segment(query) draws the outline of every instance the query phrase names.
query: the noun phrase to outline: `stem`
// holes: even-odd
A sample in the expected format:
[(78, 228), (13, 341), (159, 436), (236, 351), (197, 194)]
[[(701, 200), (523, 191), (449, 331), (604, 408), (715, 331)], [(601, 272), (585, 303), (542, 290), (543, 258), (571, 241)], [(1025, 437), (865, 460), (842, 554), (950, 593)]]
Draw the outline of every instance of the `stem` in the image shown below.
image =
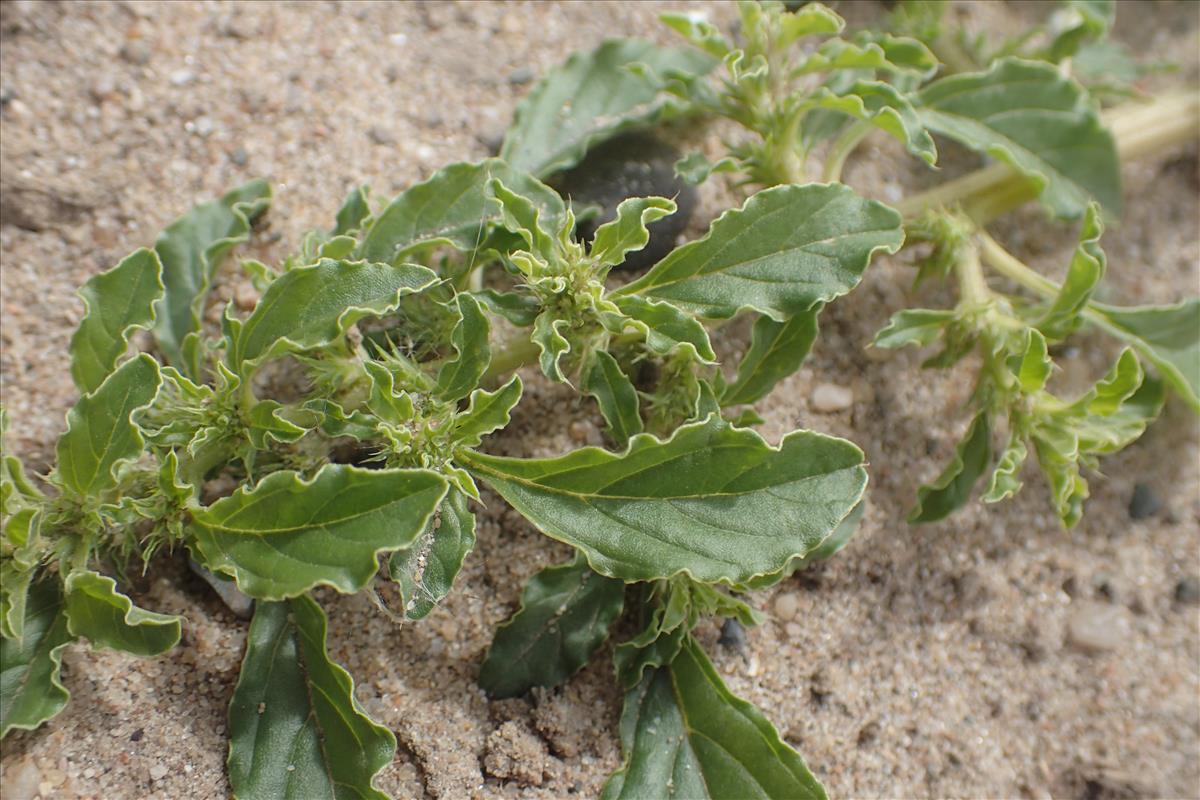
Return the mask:
[[(977, 236), (984, 258), (991, 267), (1001, 274), (1028, 289), (1049, 299), (1056, 298), (1061, 289), (1059, 285), (1036, 272), (1006, 250), (984, 231), (980, 230)], [(1114, 326), (1089, 300), (1080, 313), (1083, 318), (1116, 338), (1129, 342), (1133, 341), (1128, 333)]]
[(846, 159), (871, 131), (873, 127), (868, 120), (860, 120), (848, 127), (832, 146), (826, 160), (823, 175), (823, 181), (830, 183), (839, 182)]
[(537, 345), (530, 337), (528, 333), (522, 330), (502, 344), (493, 353), (493, 357), (481, 380), (482, 384), (490, 384), (498, 382), (500, 378), (509, 373), (536, 360), (540, 354), (540, 350)]
[[(1175, 93), (1160, 97), (1148, 104), (1121, 107), (1104, 113), (1103, 120), (1109, 125), (1121, 160), (1135, 159), (1153, 154), (1173, 145), (1194, 141), (1200, 129), (1200, 96), (1186, 93)], [(1037, 194), (1029, 182), (1006, 164), (997, 163), (905, 199), (895, 207), (907, 218), (915, 218), (928, 209), (960, 203), (968, 206), (976, 222), (982, 225), (1033, 198)]]
[(961, 299), (963, 303), (973, 306), (980, 306), (986, 304), (992, 296), (985, 280), (979, 250), (972, 242), (964, 246), (961, 259), (957, 263), (957, 274), (959, 279)]
[(982, 250), (983, 258), (999, 273), (1030, 290), (1049, 298), (1055, 298), (1061, 290), (1059, 286), (1036, 272), (1007, 251), (981, 228), (977, 234), (977, 240)]

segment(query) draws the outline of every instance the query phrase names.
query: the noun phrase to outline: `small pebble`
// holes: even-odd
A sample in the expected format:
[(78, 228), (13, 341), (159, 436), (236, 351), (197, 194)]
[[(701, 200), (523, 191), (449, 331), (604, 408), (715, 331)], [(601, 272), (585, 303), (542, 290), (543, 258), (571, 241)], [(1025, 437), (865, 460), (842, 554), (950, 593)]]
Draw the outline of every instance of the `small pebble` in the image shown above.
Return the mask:
[(1081, 603), (1071, 616), (1067, 624), (1067, 637), (1070, 644), (1085, 652), (1096, 654), (1116, 650), (1124, 644), (1128, 635), (1128, 623), (1121, 607), (1108, 604), (1089, 603)]
[(39, 785), (42, 779), (41, 773), (32, 758), (27, 757), (15, 766), (4, 770), (0, 782), (0, 795), (6, 800), (32, 800), (38, 793)]
[(774, 604), (775, 616), (779, 619), (786, 622), (795, 618), (800, 608), (800, 599), (796, 593), (789, 592), (778, 595), (775, 599)]
[(89, 88), (89, 92), (92, 98), (96, 103), (100, 103), (113, 96), (116, 90), (115, 81), (109, 76), (101, 76), (93, 82)]
[(229, 157), (234, 164), (238, 166), (244, 166), (248, 161), (248, 152), (243, 148), (238, 147), (232, 152)]
[(252, 285), (248, 283), (239, 283), (235, 289), (234, 294), (234, 301), (236, 305), (240, 310), (247, 311), (251, 310), (256, 306), (259, 297), (258, 293)]
[(149, 770), (149, 774), (152, 781), (159, 781), (166, 777), (169, 771), (167, 767), (163, 764), (159, 763), (154, 765)]
[(848, 388), (830, 383), (824, 383), (817, 386), (813, 391), (810, 402), (812, 409), (820, 413), (831, 413), (846, 410), (852, 406), (854, 399), (852, 391)]
[(215, 128), (215, 124), (211, 118), (207, 116), (200, 116), (195, 122), (194, 132), (202, 138), (205, 138), (212, 134)]
[(120, 56), (126, 61), (135, 65), (145, 65), (150, 59), (152, 54), (149, 45), (142, 40), (138, 39), (130, 41), (123, 45), (120, 51)]
[(1153, 516), (1161, 510), (1162, 503), (1150, 485), (1145, 483), (1136, 483), (1128, 508), (1128, 512), (1131, 519), (1138, 520)]
[(720, 636), (718, 640), (719, 644), (736, 651), (741, 652), (745, 647), (747, 639), (745, 628), (736, 618), (727, 618), (722, 625)]
[(381, 145), (390, 145), (395, 144), (395, 139), (389, 131), (379, 126), (371, 126), (368, 131), (368, 137), (374, 144)]
[(528, 83), (534, 79), (534, 71), (528, 66), (521, 66), (513, 71), (508, 77), (508, 82), (513, 85), (523, 85)]
[(1176, 584), (1174, 592), (1174, 597), (1176, 601), (1182, 604), (1200, 604), (1200, 576), (1189, 576), (1182, 579)]
[(195, 78), (195, 74), (191, 70), (185, 69), (179, 69), (170, 73), (169, 77), (169, 81), (173, 86), (180, 87), (186, 86), (193, 82)]

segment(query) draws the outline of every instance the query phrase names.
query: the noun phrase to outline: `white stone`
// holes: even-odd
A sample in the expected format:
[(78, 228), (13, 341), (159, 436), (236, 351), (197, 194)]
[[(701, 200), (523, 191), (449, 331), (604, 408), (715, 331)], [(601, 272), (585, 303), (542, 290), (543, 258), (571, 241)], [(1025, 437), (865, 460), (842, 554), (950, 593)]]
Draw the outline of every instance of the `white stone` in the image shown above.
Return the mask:
[(1085, 602), (1072, 612), (1067, 625), (1067, 636), (1069, 643), (1081, 650), (1091, 653), (1101, 653), (1116, 650), (1127, 641), (1129, 634), (1128, 620), (1118, 605)]
[(852, 406), (855, 397), (849, 388), (830, 383), (824, 383), (819, 385), (813, 390), (810, 401), (812, 409), (820, 413), (831, 413), (846, 410)]

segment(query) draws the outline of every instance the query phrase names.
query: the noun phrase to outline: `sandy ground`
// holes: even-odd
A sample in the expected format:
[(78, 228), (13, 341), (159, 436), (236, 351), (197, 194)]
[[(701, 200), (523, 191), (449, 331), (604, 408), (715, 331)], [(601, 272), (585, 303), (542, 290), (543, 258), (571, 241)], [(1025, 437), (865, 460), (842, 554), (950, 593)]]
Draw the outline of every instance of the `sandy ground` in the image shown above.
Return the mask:
[[(1196, 418), (1176, 402), (1138, 444), (1105, 461), (1080, 526), (1060, 530), (1035, 473), (1018, 499), (993, 508), (974, 505), (940, 525), (912, 529), (902, 522), (917, 485), (938, 473), (968, 421), (958, 412), (970, 389), (970, 365), (939, 374), (918, 371), (918, 354), (869, 352), (862, 345), (901, 306), (945, 302), (936, 289), (910, 293), (911, 266), (897, 259), (879, 261), (859, 289), (824, 315), (822, 337), (807, 365), (761, 404), (769, 439), (802, 425), (850, 437), (865, 448), (872, 464), (871, 506), (861, 530), (841, 557), (752, 598), (768, 617), (739, 653), (719, 645), (711, 625), (698, 631), (733, 690), (761, 706), (837, 797), (1200, 797), (1200, 609), (1176, 598), (1181, 582), (1200, 579), (1200, 453)], [(251, 251), (268, 257), (287, 253), (306, 229), (327, 225), (348, 187), (364, 181), (388, 196), (445, 163), (487, 155), (533, 75), (606, 35), (645, 35), (667, 41), (654, 15), (682, 3), (400, 4), (48, 3), (0, 3), (2, 112), (3, 400), (14, 422), (8, 446), (42, 470), (73, 401), (66, 346), (82, 309), (73, 292), (87, 277), (116, 263), (189, 205), (257, 175), (273, 180), (277, 203)], [(380, 784), (398, 797), (594, 797), (620, 758), (615, 732), (620, 703), (604, 654), (563, 688), (512, 701), (489, 703), (473, 683), (493, 627), (515, 608), (526, 576), (568, 556), (489, 495), (478, 538), (453, 597), (422, 623), (395, 627), (363, 598), (327, 597), (333, 655), (350, 669), (367, 710), (397, 733), (401, 749)], [(39, 731), (12, 735), (2, 745), (4, 798), (216, 798), (225, 796), (225, 717), (246, 629), (176, 559), (162, 558), (138, 593), (144, 606), (188, 616), (181, 648), (148, 661), (71, 646), (64, 663), (69, 709)], [(1128, 215), (1104, 240), (1111, 260), (1107, 299), (1118, 302), (1166, 301), (1200, 288), (1196, 147), (1126, 168)], [(514, 426), (492, 445), (499, 452), (549, 455), (596, 436), (592, 409), (533, 379)], [(1198, 5), (1157, 2), (1122, 10), (1122, 32), (1143, 51), (1181, 61), (1183, 70), (1166, 81), (1195, 81)], [(870, 139), (845, 175), (860, 190), (887, 199), (935, 179), (883, 139)], [(996, 225), (996, 234), (1049, 273), (1065, 266), (1074, 233), (1031, 208)], [(1109, 341), (1083, 336), (1066, 357), (1066, 385), (1098, 375), (1115, 352)], [(852, 389), (852, 407), (830, 415), (810, 410), (811, 391), (827, 381)], [(994, 4), (966, 9), (977, 24), (1015, 25), (1029, 9)], [(1126, 510), (1136, 482), (1148, 485), (1163, 504), (1157, 515), (1134, 521)], [(729, 201), (718, 188), (703, 192), (702, 223)], [(732, 325), (723, 352), (745, 347)], [(867, 18), (879, 8), (865, 2), (847, 10)]]

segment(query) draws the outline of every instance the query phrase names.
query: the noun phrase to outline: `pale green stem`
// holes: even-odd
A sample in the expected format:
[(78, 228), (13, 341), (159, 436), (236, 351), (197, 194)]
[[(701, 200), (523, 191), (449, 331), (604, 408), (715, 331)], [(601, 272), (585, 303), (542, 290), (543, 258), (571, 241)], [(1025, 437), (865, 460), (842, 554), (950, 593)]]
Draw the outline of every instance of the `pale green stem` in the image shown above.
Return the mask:
[(824, 166), (823, 181), (829, 183), (839, 182), (847, 158), (873, 129), (873, 125), (867, 120), (860, 120), (847, 128), (831, 147)]
[[(1106, 112), (1103, 116), (1115, 139), (1119, 155), (1123, 161), (1151, 155), (1172, 146), (1194, 141), (1200, 131), (1200, 96), (1193, 93), (1176, 93), (1160, 97), (1149, 103), (1123, 107)], [(1037, 196), (1032, 185), (1006, 164), (997, 163), (900, 201), (895, 207), (907, 218), (914, 218), (927, 210), (959, 203), (967, 205), (973, 219), (981, 225)]]
[(497, 382), (501, 377), (534, 361), (538, 358), (540, 351), (537, 345), (532, 339), (529, 332), (522, 329), (514, 336), (493, 350), (493, 357), (481, 381), (484, 385)]

